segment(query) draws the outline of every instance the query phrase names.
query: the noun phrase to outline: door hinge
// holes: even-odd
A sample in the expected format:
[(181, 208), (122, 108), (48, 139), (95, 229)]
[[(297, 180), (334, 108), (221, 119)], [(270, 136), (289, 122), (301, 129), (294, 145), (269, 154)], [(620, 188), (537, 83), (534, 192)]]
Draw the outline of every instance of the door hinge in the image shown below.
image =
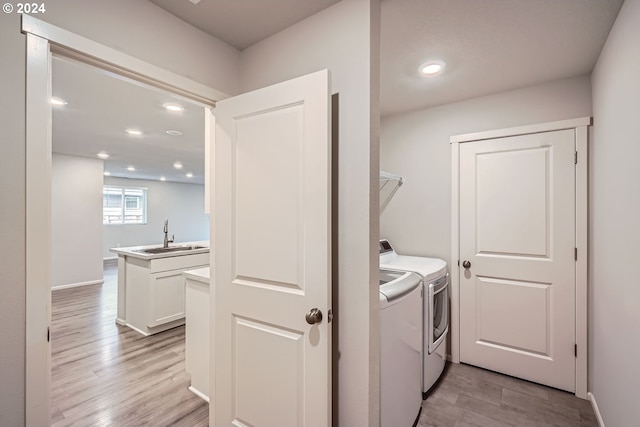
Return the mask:
[(577, 357), (577, 344), (574, 344), (574, 356)]
[(574, 156), (574, 164), (577, 164), (578, 162), (578, 153), (579, 152), (575, 151)]
[(574, 248), (574, 258), (576, 262), (578, 259), (578, 253), (577, 248), (578, 247)]
[(50, 327), (47, 327), (47, 342), (50, 342)]

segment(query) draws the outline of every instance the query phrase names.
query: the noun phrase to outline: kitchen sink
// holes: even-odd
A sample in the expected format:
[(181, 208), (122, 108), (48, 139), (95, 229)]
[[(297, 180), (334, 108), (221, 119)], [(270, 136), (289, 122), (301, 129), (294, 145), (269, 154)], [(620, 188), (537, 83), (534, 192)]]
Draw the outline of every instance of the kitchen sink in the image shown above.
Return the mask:
[(206, 249), (206, 246), (188, 245), (184, 245), (180, 246), (173, 246), (165, 248), (163, 247), (147, 248), (134, 250), (136, 252), (151, 254), (159, 254), (176, 252), (183, 251), (187, 251), (201, 249)]

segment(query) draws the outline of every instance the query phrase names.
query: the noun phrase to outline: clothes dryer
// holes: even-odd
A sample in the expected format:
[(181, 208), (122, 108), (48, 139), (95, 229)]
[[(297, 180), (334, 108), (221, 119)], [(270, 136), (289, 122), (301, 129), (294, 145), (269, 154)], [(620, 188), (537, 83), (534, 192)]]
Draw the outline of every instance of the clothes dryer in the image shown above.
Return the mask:
[(402, 272), (413, 272), (419, 275), (421, 279), (423, 299), (422, 319), (423, 317), (422, 352), (422, 388), (423, 398), (440, 376), (446, 363), (447, 354), (446, 337), (448, 333), (449, 321), (449, 275), (446, 262), (440, 259), (432, 258), (398, 255), (387, 240), (380, 240), (379, 252), (380, 256), (380, 269)]
[(379, 295), (380, 303), (380, 366), (381, 385), (380, 394), (380, 427), (410, 427), (416, 425), (421, 409), (421, 387), (422, 303), (421, 280), (416, 273), (388, 271), (381, 270)]

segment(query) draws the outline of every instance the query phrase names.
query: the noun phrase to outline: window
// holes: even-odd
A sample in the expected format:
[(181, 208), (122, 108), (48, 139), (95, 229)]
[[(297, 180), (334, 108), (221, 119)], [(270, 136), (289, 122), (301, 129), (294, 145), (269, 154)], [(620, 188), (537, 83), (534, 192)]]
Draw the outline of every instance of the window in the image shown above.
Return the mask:
[(108, 186), (103, 187), (103, 224), (146, 224), (146, 200), (147, 190), (143, 188), (131, 188)]

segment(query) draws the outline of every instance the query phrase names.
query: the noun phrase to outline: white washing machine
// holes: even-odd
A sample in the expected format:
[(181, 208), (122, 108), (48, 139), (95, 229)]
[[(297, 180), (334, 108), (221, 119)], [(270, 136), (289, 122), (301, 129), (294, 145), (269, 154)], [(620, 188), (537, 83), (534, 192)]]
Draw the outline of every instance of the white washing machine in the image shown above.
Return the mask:
[(421, 279), (423, 294), (423, 303), (422, 314), (423, 320), (422, 349), (422, 384), (421, 389), (425, 399), (426, 394), (440, 376), (446, 363), (447, 354), (446, 337), (448, 332), (449, 318), (449, 276), (446, 262), (440, 259), (432, 258), (398, 255), (387, 240), (380, 240), (380, 269), (402, 272), (413, 272), (419, 275)]
[(420, 277), (414, 273), (381, 270), (379, 294), (380, 302), (380, 341), (381, 355), (380, 423), (381, 427), (410, 427), (416, 424), (421, 410), (422, 398), (421, 388), (422, 346), (422, 297)]

